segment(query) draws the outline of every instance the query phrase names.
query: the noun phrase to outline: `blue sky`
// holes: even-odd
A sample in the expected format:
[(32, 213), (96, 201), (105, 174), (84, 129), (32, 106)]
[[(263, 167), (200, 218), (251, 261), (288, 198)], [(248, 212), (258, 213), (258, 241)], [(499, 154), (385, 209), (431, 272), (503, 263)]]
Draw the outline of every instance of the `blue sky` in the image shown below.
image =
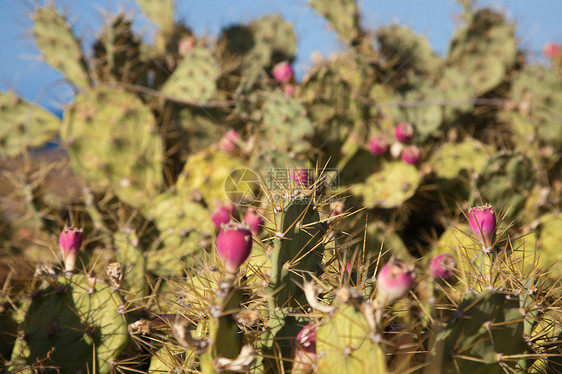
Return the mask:
[[(299, 75), (306, 71), (310, 63), (310, 56), (313, 51), (319, 51), (326, 56), (339, 47), (335, 34), (328, 30), (325, 21), (307, 6), (307, 0), (176, 0), (177, 19), (185, 21), (198, 35), (205, 34), (217, 35), (222, 27), (234, 23), (247, 21), (268, 13), (279, 13), (294, 24), (299, 40), (296, 68)], [(27, 15), (34, 4), (42, 4), (45, 0), (0, 0), (0, 45), (3, 53), (0, 59), (0, 90), (14, 89), (25, 99), (38, 102), (45, 106), (53, 108), (70, 99), (71, 95), (60, 83), (61, 75), (41, 61), (28, 31), (31, 25)], [(412, 27), (416, 32), (426, 35), (436, 52), (445, 55), (449, 40), (454, 32), (461, 6), (453, 0), (434, 0), (428, 1), (408, 0), (382, 1), (364, 0), (359, 2), (364, 26), (371, 29), (383, 24), (398, 22)], [(481, 0), (476, 3), (480, 6), (488, 5), (501, 10), (512, 20), (517, 22), (517, 33), (521, 46), (531, 52), (531, 58), (540, 59), (540, 50), (547, 41), (562, 41), (562, 30), (560, 19), (562, 12), (562, 0)], [(138, 31), (149, 37), (153, 25), (145, 21), (133, 0), (56, 0), (56, 4), (69, 13), (76, 34), (83, 39), (88, 51), (103, 22), (104, 8), (114, 12), (121, 9), (134, 16)]]

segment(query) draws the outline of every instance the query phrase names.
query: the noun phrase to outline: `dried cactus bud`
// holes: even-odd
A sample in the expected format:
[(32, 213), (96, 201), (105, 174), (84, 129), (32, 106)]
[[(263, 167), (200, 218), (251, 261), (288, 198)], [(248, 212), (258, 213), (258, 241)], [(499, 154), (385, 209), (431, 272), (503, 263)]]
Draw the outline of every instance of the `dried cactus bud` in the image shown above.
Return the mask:
[(412, 125), (410, 123), (406, 122), (401, 122), (396, 125), (394, 134), (396, 139), (397, 140), (402, 143), (405, 143), (412, 139), (414, 133), (414, 129)]
[(216, 227), (219, 229), (224, 225), (230, 222), (231, 218), (235, 213), (235, 209), (233, 205), (223, 205), (213, 211), (211, 218)]
[(382, 268), (379, 272), (377, 280), (377, 295), (376, 299), (378, 303), (386, 306), (406, 295), (412, 286), (415, 278), (413, 268), (396, 259), (391, 258)]
[(218, 144), (219, 149), (226, 153), (230, 153), (235, 149), (237, 145), (240, 141), (240, 137), (238, 133), (234, 130), (230, 128), (223, 136), (219, 141)]
[(229, 222), (222, 227), (217, 239), (217, 250), (224, 262), (226, 271), (229, 274), (235, 274), (241, 265), (250, 255), (252, 247), (252, 233), (246, 225), (235, 222)]
[(83, 239), (83, 231), (80, 229), (65, 226), (61, 233), (59, 237), (59, 246), (61, 250), (65, 267), (65, 271), (70, 272), (74, 270), (75, 265), (78, 255)]
[(419, 162), (419, 161), (421, 157), (421, 153), (418, 147), (414, 145), (412, 145), (404, 148), (401, 155), (402, 160), (407, 163), (413, 165)]
[(387, 151), (388, 147), (388, 143), (385, 137), (381, 135), (378, 135), (371, 139), (369, 143), (369, 149), (372, 154), (377, 155), (381, 155), (385, 153)]
[(430, 266), (430, 271), (434, 278), (447, 279), (451, 277), (454, 273), (454, 269), (456, 266), (456, 262), (453, 256), (447, 252), (443, 254), (439, 255), (432, 259)]
[(313, 372), (317, 360), (316, 345), (316, 327), (314, 324), (310, 323), (299, 332), (296, 338), (296, 345), (293, 369), (293, 373), (309, 373)]
[(477, 237), (481, 244), (484, 252), (490, 252), (492, 249), (495, 241), (496, 231), (496, 218), (493, 206), (486, 205), (484, 206), (478, 206), (470, 209), (468, 218), (470, 227), (472, 231)]
[(283, 83), (291, 81), (293, 79), (294, 73), (292, 68), (288, 61), (282, 61), (274, 66), (272, 72), (274, 77), (278, 82)]
[(245, 220), (246, 224), (250, 227), (252, 234), (256, 236), (260, 233), (263, 227), (264, 221), (262, 217), (257, 213), (255, 209), (251, 208), (248, 208), (248, 209), (245, 216)]

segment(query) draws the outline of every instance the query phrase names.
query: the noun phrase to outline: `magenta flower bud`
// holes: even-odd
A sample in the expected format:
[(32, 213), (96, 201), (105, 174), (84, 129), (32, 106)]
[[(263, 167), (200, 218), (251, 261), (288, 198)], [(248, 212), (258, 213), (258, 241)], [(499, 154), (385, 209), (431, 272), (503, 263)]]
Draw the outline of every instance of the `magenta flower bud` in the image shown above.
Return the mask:
[(412, 138), (414, 133), (414, 129), (412, 125), (410, 123), (406, 122), (401, 122), (396, 125), (395, 130), (395, 137), (399, 142), (403, 143), (408, 142)]
[(398, 260), (391, 258), (391, 260), (385, 264), (379, 272), (377, 280), (377, 296), (376, 298), (379, 303), (386, 306), (406, 295), (412, 286), (414, 281), (415, 275), (412, 267), (409, 266)]
[(543, 50), (543, 54), (547, 57), (551, 59), (555, 58), (560, 55), (562, 54), (562, 47), (558, 44), (553, 42), (549, 42), (544, 46)]
[(388, 147), (388, 143), (385, 137), (381, 135), (379, 135), (370, 140), (369, 145), (370, 152), (375, 155), (381, 155), (385, 153), (387, 151)]
[(288, 96), (290, 97), (294, 97), (295, 93), (295, 86), (291, 84), (286, 84), (283, 88), (284, 93)]
[(454, 269), (456, 266), (456, 262), (453, 256), (447, 252), (443, 254), (439, 255), (432, 259), (430, 266), (430, 271), (434, 278), (447, 279), (451, 277), (454, 273)]
[(236, 147), (240, 140), (238, 139), (240, 138), (238, 134), (235, 130), (231, 129), (227, 131), (227, 132), (219, 141), (218, 145), (219, 149), (226, 153), (231, 153)]
[(178, 51), (181, 56), (185, 56), (195, 45), (195, 39), (192, 37), (183, 37), (178, 43)]
[(409, 164), (413, 165), (418, 163), (421, 158), (421, 153), (418, 147), (414, 145), (410, 145), (412, 146), (406, 146), (402, 151), (401, 157), (403, 161)]
[(296, 345), (293, 369), (293, 373), (309, 373), (313, 372), (317, 360), (316, 345), (316, 326), (311, 323), (301, 329), (296, 338)]
[(489, 252), (493, 249), (496, 233), (496, 218), (493, 206), (486, 205), (484, 206), (478, 206), (470, 209), (468, 218), (470, 227), (472, 231), (476, 236), (480, 242), (484, 251)]
[(226, 271), (229, 274), (236, 274), (239, 268), (250, 255), (252, 247), (252, 233), (246, 225), (232, 221), (223, 226), (217, 238), (217, 250), (224, 262)]
[(293, 170), (292, 175), (292, 179), (295, 184), (303, 188), (308, 188), (310, 184), (310, 176), (307, 168), (298, 168), (295, 170)]
[(61, 250), (65, 267), (65, 271), (72, 272), (74, 269), (80, 248), (82, 244), (83, 238), (83, 231), (80, 229), (65, 226), (61, 233), (59, 237), (59, 246)]
[(262, 217), (252, 208), (248, 208), (248, 209), (245, 216), (245, 220), (246, 224), (250, 227), (252, 234), (256, 236), (260, 233), (263, 227), (264, 221)]
[(220, 207), (213, 211), (211, 218), (217, 228), (220, 229), (222, 225), (226, 224), (231, 221), (231, 217), (235, 215), (235, 210), (233, 205), (229, 204), (230, 205), (224, 205)]
[(272, 72), (274, 77), (278, 82), (283, 83), (291, 81), (294, 75), (293, 69), (292, 68), (288, 61), (282, 61), (274, 66)]

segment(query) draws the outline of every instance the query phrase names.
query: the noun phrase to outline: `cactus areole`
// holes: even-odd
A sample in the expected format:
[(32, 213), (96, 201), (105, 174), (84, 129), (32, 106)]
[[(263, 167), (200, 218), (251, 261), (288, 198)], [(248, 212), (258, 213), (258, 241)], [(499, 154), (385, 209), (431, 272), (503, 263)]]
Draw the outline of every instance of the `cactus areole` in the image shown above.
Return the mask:
[(493, 207), (489, 205), (479, 206), (470, 209), (468, 218), (470, 227), (472, 231), (478, 239), (484, 252), (490, 252), (493, 248), (496, 235), (496, 228), (497, 226), (495, 213)]
[(63, 259), (65, 266), (65, 271), (72, 272), (74, 269), (78, 253), (82, 244), (83, 238), (83, 230), (72, 227), (64, 227), (59, 237), (59, 246), (62, 253)]
[(252, 234), (249, 228), (243, 224), (235, 222), (229, 222), (222, 227), (217, 239), (217, 249), (220, 256), (223, 260), (225, 265), (225, 269), (228, 274), (236, 274), (239, 268), (250, 255), (252, 247)]

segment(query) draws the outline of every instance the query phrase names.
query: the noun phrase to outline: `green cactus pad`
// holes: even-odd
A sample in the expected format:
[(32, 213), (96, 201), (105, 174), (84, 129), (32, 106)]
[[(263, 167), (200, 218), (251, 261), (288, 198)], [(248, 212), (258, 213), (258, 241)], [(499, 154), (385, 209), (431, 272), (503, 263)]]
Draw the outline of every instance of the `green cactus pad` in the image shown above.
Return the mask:
[(3, 123), (0, 127), (0, 155), (4, 156), (13, 157), (22, 153), (28, 148), (35, 148), (43, 145), (56, 136), (60, 124), (60, 120), (39, 106), (31, 104), (24, 100), (14, 93), (10, 92), (0, 92), (0, 123)]
[(522, 219), (526, 200), (535, 183), (536, 176), (529, 159), (518, 153), (508, 154), (499, 155), (490, 159), (485, 166), (475, 182), (475, 186), (473, 191), (472, 202), (484, 201), (493, 202), (494, 206), (503, 211), (509, 210), (507, 215), (507, 219)]
[(487, 163), (493, 150), (489, 147), (474, 139), (470, 138), (466, 138), (460, 143), (445, 143), (434, 152), (430, 158), (429, 161), (433, 171), (438, 177), (446, 179), (453, 179), (458, 178), (462, 171), (473, 172), (479, 173)]
[(52, 354), (50, 363), (60, 368), (61, 372), (74, 373), (81, 371), (85, 373), (95, 371), (102, 374), (112, 372), (112, 360), (117, 357), (128, 341), (127, 322), (119, 309), (123, 308), (120, 296), (100, 281), (96, 282), (94, 292), (90, 293), (84, 275), (74, 275), (70, 278), (64, 277), (58, 278), (59, 286), (49, 286), (42, 290), (33, 298), (20, 329), (20, 334), (13, 351), (11, 371), (19, 370), (45, 357), (52, 347), (57, 347)]
[(441, 337), (444, 341), (443, 373), (476, 373), (496, 374), (504, 373), (507, 367), (514, 371), (518, 360), (502, 359), (503, 356), (527, 354), (527, 345), (523, 337), (524, 326), (518, 297), (501, 293), (484, 292), (480, 294), (470, 294), (466, 295), (455, 314), (449, 320), (448, 324)]
[(240, 68), (243, 75), (247, 76), (263, 69), (269, 69), (279, 62), (284, 61), (292, 61), (295, 56), (297, 44), (296, 35), (292, 24), (286, 21), (280, 15), (268, 15), (255, 20), (247, 25), (241, 25), (233, 26), (223, 30), (219, 38), (219, 44), (223, 44), (228, 53), (240, 59)]
[(126, 82), (136, 84), (146, 84), (146, 77), (147, 69), (141, 57), (141, 39), (133, 33), (132, 27), (132, 23), (124, 14), (119, 14), (112, 18), (110, 22), (102, 29), (94, 46), (94, 64), (98, 80), (103, 81), (115, 81)]
[(454, 123), (457, 118), (462, 114), (469, 113), (473, 110), (474, 106), (473, 101), (476, 97), (474, 90), (470, 84), (469, 77), (458, 69), (452, 67), (448, 67), (443, 71), (439, 72), (439, 79), (437, 85), (444, 92), (445, 105), (443, 108), (443, 120), (449, 123)]
[(513, 25), (507, 23), (502, 15), (489, 9), (480, 9), (469, 18), (469, 22), (458, 30), (450, 43), (448, 57), (448, 63), (456, 67), (469, 77), (476, 94), (480, 95), (489, 91), (503, 81), (506, 71), (514, 65), (517, 52), (517, 43), (515, 38)]
[(449, 253), (453, 255), (457, 262), (457, 269), (459, 269), (459, 276), (462, 277), (467, 274), (471, 273), (475, 266), (472, 263), (472, 259), (476, 257), (476, 255), (480, 253), (481, 249), (478, 243), (469, 236), (472, 234), (469, 224), (451, 223), (447, 229), (442, 233), (437, 243), (436, 242), (431, 253), (431, 258), (444, 253)]
[(137, 3), (146, 16), (152, 21), (156, 23), (156, 24), (163, 29), (171, 29), (174, 25), (174, 0), (161, 0), (157, 1), (149, 0), (136, 0)]
[(241, 169), (246, 169), (244, 164), (241, 160), (216, 149), (215, 147), (211, 147), (198, 153), (191, 155), (185, 165), (183, 170), (180, 175), (176, 184), (177, 188), (187, 194), (191, 191), (197, 191), (201, 193), (205, 201), (210, 204), (229, 201), (231, 192), (253, 190), (253, 183), (236, 185), (228, 189), (228, 195), (226, 189), (230, 180), (229, 177), (233, 171)]
[(536, 67), (525, 69), (518, 75), (513, 84), (511, 94), (512, 98), (519, 104), (520, 110), (520, 115), (528, 121), (531, 128), (527, 135), (522, 142), (528, 141), (538, 137), (542, 142), (558, 147), (562, 146), (562, 121), (559, 114), (562, 113), (562, 89), (560, 89), (560, 79), (555, 73)]
[(162, 183), (163, 142), (157, 130), (154, 116), (138, 97), (121, 89), (100, 87), (79, 94), (65, 113), (61, 132), (61, 136), (70, 156), (74, 171), (85, 179), (92, 188), (99, 189), (109, 187), (114, 188), (120, 199), (134, 206), (145, 204), (151, 196), (156, 195)]
[(203, 47), (193, 47), (178, 65), (172, 74), (166, 81), (162, 87), (162, 92), (166, 94), (182, 100), (205, 102), (210, 100), (215, 94), (217, 88), (216, 82), (220, 74), (218, 63), (210, 50)]
[(337, 0), (328, 2), (320, 0), (310, 0), (310, 5), (319, 13), (326, 18), (330, 25), (343, 40), (349, 43), (361, 35), (361, 31), (359, 25), (359, 14), (357, 4), (355, 0)]
[(123, 227), (114, 236), (114, 244), (117, 252), (116, 259), (122, 263), (125, 273), (127, 288), (130, 293), (139, 297), (145, 296), (145, 291), (146, 277), (145, 273), (146, 269), (146, 259), (142, 250), (139, 239), (135, 231), (129, 228)]
[[(562, 260), (562, 251), (560, 251), (560, 243), (562, 243), (562, 214), (546, 214), (540, 218), (540, 224), (538, 230), (538, 236), (537, 251), (541, 260), (541, 265), (547, 267), (555, 264), (559, 264)], [(558, 277), (559, 273), (554, 269), (553, 277)]]
[(404, 69), (411, 68), (417, 73), (429, 75), (435, 75), (440, 73), (443, 61), (439, 56), (434, 53), (426, 37), (417, 35), (413, 30), (406, 26), (398, 25), (389, 25), (377, 29), (377, 39), (380, 45), (382, 54), (388, 62), (392, 62), (397, 69)]
[(72, 32), (71, 27), (63, 16), (56, 11), (55, 5), (51, 3), (44, 7), (37, 8), (31, 16), (33, 23), (32, 33), (36, 43), (46, 61), (52, 66), (63, 73), (67, 79), (80, 88), (85, 88), (90, 85), (90, 78), (88, 74), (87, 66), (81, 49), (81, 45)]
[(317, 209), (312, 203), (308, 204), (306, 200), (298, 201), (287, 201), (276, 207), (275, 220), (275, 236), (273, 246), (273, 250), (270, 255), (272, 267), (272, 275), (269, 290), (277, 305), (287, 307), (296, 306), (307, 304), (300, 286), (311, 274), (319, 275), (324, 250), (323, 237), (326, 231), (324, 224), (320, 222), (320, 217)]
[(384, 374), (388, 372), (386, 366), (386, 356), (381, 346), (371, 341), (371, 332), (363, 314), (353, 306), (341, 305), (325, 325), (321, 326), (318, 330), (316, 339), (317, 343), (317, 352), (319, 359), (317, 373), (322, 374), (339, 373)]
[(407, 164), (401, 161), (383, 162), (381, 169), (370, 176), (362, 183), (350, 186), (353, 194), (362, 197), (364, 205), (370, 208), (376, 207), (381, 208), (394, 208), (399, 206), (414, 195), (422, 181), (422, 176), (415, 166)]
[(263, 123), (265, 132), (264, 137), (269, 140), (273, 140), (276, 147), (287, 152), (302, 153), (308, 151), (310, 147), (309, 139), (311, 139), (314, 132), (314, 127), (306, 115), (306, 111), (302, 105), (297, 101), (279, 92), (273, 92), (268, 97), (264, 105)]
[(155, 225), (160, 232), (161, 248), (147, 252), (147, 269), (158, 275), (180, 275), (184, 267), (184, 260), (188, 258), (193, 260), (195, 255), (200, 255), (206, 241), (209, 245), (211, 235), (214, 231), (214, 226), (209, 211), (201, 205), (188, 200), (186, 194), (175, 192), (165, 192), (154, 198), (153, 205), (148, 211), (148, 217), (154, 220)]

